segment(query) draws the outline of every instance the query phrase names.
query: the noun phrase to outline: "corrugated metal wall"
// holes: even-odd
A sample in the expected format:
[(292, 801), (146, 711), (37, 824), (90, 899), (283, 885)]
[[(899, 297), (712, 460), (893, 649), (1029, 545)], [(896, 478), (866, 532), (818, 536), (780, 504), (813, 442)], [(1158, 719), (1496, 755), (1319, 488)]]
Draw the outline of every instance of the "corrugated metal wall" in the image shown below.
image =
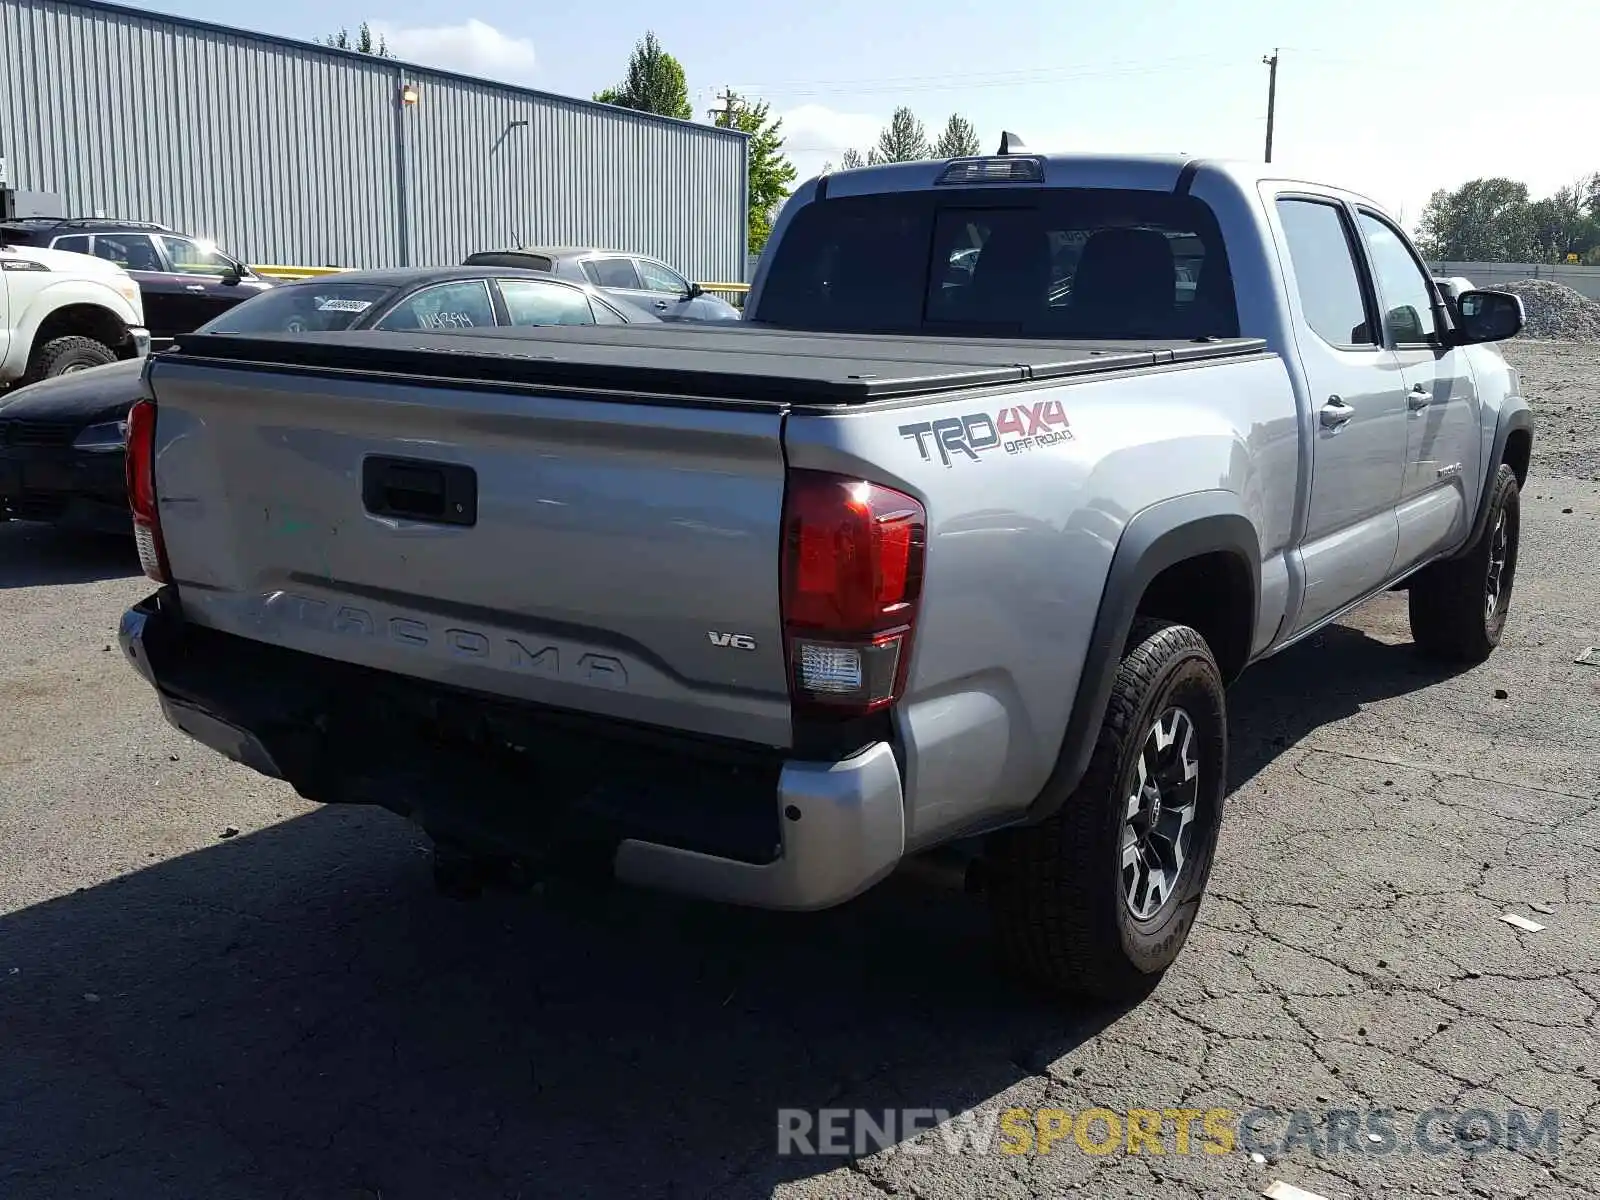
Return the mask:
[[(0, 155), (7, 159), (12, 187), (59, 194), (68, 212), (157, 221), (216, 240), (231, 252), (255, 262), (373, 266), (454, 262), (475, 250), (525, 243), (603, 244), (662, 257), (696, 279), (741, 279), (745, 260), (746, 139), (711, 127), (668, 121), (382, 60), (115, 7), (67, 0), (0, 0)], [(414, 107), (399, 101), (403, 81), (418, 89)]]

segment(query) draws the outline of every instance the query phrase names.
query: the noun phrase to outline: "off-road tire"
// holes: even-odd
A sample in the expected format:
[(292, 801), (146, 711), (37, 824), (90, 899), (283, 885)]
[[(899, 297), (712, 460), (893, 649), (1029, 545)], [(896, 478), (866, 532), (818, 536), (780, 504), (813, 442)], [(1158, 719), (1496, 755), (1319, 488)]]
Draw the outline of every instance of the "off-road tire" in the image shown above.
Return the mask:
[[(1512, 598), (1520, 532), (1520, 488), (1511, 466), (1501, 463), (1491, 481), (1488, 512), (1483, 531), (1471, 546), (1457, 557), (1427, 567), (1414, 578), (1409, 587), (1409, 619), (1415, 646), (1429, 657), (1465, 664), (1484, 662), (1500, 643)], [(1492, 580), (1491, 569), (1498, 552), (1500, 559), (1498, 599), (1491, 613), (1487, 601)], [(1497, 548), (1497, 533), (1504, 530), (1504, 543)]]
[(26, 372), (20, 381), (23, 385), (78, 370), (118, 362), (115, 350), (99, 341), (82, 335), (68, 335), (51, 340), (36, 347), (31, 355)]
[[(1059, 810), (1041, 823), (1004, 830), (990, 840), (987, 882), (996, 943), (1003, 965), (1031, 983), (1057, 994), (1115, 1004), (1147, 995), (1176, 958), (1192, 929), (1213, 861), (1227, 779), (1226, 701), (1221, 675), (1207, 643), (1192, 627), (1141, 618), (1134, 622), (1087, 772)], [(1191, 717), (1200, 772), (1192, 843), (1168, 902), (1145, 923), (1137, 919), (1125, 899), (1120, 854), (1128, 799), (1151, 726), (1171, 706), (1181, 707)]]

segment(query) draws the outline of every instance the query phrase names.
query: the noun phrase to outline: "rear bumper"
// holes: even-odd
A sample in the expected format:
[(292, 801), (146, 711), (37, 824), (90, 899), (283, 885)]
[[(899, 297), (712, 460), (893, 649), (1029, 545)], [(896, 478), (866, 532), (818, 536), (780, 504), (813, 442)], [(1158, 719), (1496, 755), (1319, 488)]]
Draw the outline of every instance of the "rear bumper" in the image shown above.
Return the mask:
[(130, 357), (139, 358), (147, 357), (151, 353), (152, 343), (152, 337), (147, 329), (140, 327), (129, 327), (128, 332), (128, 345), (131, 350)]
[(490, 850), (580, 859), (590, 852), (625, 882), (754, 907), (801, 910), (831, 907), (858, 895), (893, 871), (905, 852), (905, 821), (900, 772), (890, 745), (876, 741), (840, 761), (800, 761), (769, 751), (590, 720), (341, 664), (186, 624), (172, 593), (165, 589), (124, 613), (118, 639), (131, 664), (156, 690), (166, 719), (190, 737), (265, 775), (285, 780), (311, 801), (380, 804), (417, 822), (435, 836)]
[(45, 521), (64, 527), (97, 532), (128, 533), (131, 529), (124, 474), (124, 455), (119, 452), (75, 450), (69, 447), (16, 446), (0, 448), (0, 517)]

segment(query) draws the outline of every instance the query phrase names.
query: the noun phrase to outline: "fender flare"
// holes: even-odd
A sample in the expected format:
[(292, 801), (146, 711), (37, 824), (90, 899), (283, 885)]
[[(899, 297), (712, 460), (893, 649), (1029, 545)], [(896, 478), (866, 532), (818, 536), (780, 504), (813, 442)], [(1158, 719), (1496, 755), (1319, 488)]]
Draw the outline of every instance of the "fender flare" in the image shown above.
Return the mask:
[(18, 374), (25, 368), (43, 323), (62, 308), (82, 306), (97, 307), (118, 320), (125, 329), (143, 328), (142, 314), (134, 309), (123, 296), (99, 279), (92, 277), (54, 279), (23, 300), (22, 309), (16, 310), (17, 296), (13, 295), (13, 315), (12, 344), (3, 364)]
[(1493, 482), (1499, 467), (1504, 461), (1506, 447), (1512, 433), (1521, 430), (1526, 430), (1530, 438), (1530, 454), (1535, 421), (1532, 410), (1521, 396), (1507, 399), (1499, 414), (1489, 459), (1483, 464), (1482, 483), (1475, 516), (1469, 535), (1450, 557), (1464, 553), (1478, 542), (1487, 526)]
[(1114, 550), (1057, 761), (1041, 790), (1027, 810), (1026, 823), (1036, 823), (1050, 817), (1062, 806), (1082, 779), (1092, 756), (1139, 603), (1151, 582), (1166, 568), (1207, 553), (1226, 552), (1244, 559), (1252, 579), (1249, 629), (1254, 630), (1259, 610), (1261, 561), (1258, 534), (1233, 492), (1214, 490), (1181, 496), (1146, 507), (1127, 522)]

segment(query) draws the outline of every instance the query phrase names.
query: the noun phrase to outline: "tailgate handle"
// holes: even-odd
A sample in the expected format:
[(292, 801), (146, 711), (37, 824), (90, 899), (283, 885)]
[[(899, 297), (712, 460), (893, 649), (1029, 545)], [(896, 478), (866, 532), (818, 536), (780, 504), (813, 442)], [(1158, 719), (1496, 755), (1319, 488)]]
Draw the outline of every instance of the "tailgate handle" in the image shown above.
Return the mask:
[(477, 513), (477, 483), (475, 471), (469, 466), (403, 458), (369, 457), (363, 461), (363, 500), (366, 511), (374, 515), (445, 525), (475, 526)]

